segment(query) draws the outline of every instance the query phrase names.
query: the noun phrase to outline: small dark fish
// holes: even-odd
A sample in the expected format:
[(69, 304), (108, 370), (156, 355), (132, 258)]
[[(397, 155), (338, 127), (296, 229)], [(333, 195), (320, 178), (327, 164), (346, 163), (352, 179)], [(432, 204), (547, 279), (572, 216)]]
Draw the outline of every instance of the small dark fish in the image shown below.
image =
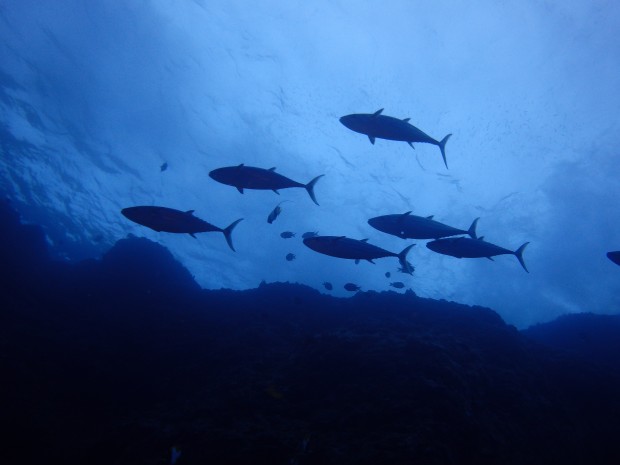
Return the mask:
[(285, 231), (280, 234), (280, 237), (286, 239), (290, 238), (295, 237), (295, 233), (289, 231)]
[(362, 289), (357, 285), (353, 283), (347, 283), (344, 285), (344, 289), (345, 289), (352, 292), (359, 291)]
[(612, 251), (607, 253), (607, 257), (614, 263), (617, 265), (620, 265), (620, 251)]
[(333, 290), (333, 287), (331, 283), (329, 282), (323, 282), (323, 286), (328, 290), (330, 291)]
[(168, 166), (168, 164), (169, 163), (165, 162), (160, 166), (160, 171), (162, 172), (167, 170)]
[(451, 135), (450, 133), (439, 142), (409, 123), (410, 118), (400, 119), (388, 116), (382, 115), (383, 108), (372, 114), (353, 114), (344, 116), (340, 118), (340, 122), (346, 127), (356, 132), (367, 135), (373, 146), (376, 138), (398, 141), (406, 141), (413, 149), (413, 142), (427, 143), (437, 145), (440, 149), (446, 168), (448, 167), (445, 154), (445, 146)]
[(134, 222), (159, 232), (182, 233), (190, 234), (193, 238), (195, 233), (208, 232), (222, 232), (230, 248), (234, 251), (231, 234), (235, 227), (242, 219), (237, 220), (227, 227), (223, 229), (213, 225), (193, 215), (194, 210), (182, 211), (170, 208), (157, 206), (136, 206), (122, 209), (121, 212), (125, 217)]
[(286, 260), (288, 261), (292, 261), (296, 259), (296, 255), (292, 253), (288, 253), (286, 256)]
[(305, 239), (312, 237), (314, 237), (318, 236), (318, 231), (313, 231), (315, 232), (306, 232), (302, 234), (302, 238)]
[(216, 181), (224, 184), (236, 187), (239, 192), (243, 194), (244, 189), (267, 190), (272, 190), (277, 193), (280, 189), (300, 187), (305, 188), (314, 203), (318, 205), (314, 192), (314, 187), (316, 183), (323, 175), (319, 175), (306, 184), (299, 183), (275, 172), (275, 168), (266, 169), (241, 165), (220, 168), (210, 171), (209, 176)]
[(401, 289), (405, 287), (405, 284), (401, 282), (394, 282), (390, 283), (390, 286), (399, 289)]
[(388, 278), (392, 277), (391, 276), (391, 274), (389, 271), (385, 273), (385, 277)]
[(282, 201), (274, 208), (268, 216), (267, 221), (271, 225), (280, 214), (282, 210), (280, 206), (283, 203), (287, 201)]
[(425, 217), (413, 215), (409, 211), (403, 214), (392, 214), (375, 217), (368, 220), (368, 224), (379, 231), (405, 239), (436, 239), (463, 234), (467, 234), (474, 239), (476, 238), (476, 226), (479, 219), (474, 220), (468, 230), (457, 229), (434, 220), (432, 216)]
[(507, 254), (515, 255), (524, 270), (528, 272), (522, 256), (524, 250), (529, 243), (527, 242), (520, 246), (515, 252), (485, 241), (483, 237), (476, 239), (465, 237), (459, 237), (457, 238), (445, 238), (432, 241), (426, 244), (427, 248), (435, 252), (459, 258), (487, 258), (492, 259), (493, 256)]

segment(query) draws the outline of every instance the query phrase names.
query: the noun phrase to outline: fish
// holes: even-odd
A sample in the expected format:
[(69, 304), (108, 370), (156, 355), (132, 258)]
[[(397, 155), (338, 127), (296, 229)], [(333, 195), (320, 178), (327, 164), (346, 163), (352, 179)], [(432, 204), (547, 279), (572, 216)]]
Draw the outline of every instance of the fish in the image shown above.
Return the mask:
[(391, 276), (391, 274), (389, 271), (385, 273), (385, 277), (388, 278), (392, 277)]
[(410, 118), (400, 119), (393, 117), (382, 115), (383, 108), (371, 114), (352, 114), (341, 117), (339, 120), (344, 126), (353, 131), (366, 135), (374, 146), (376, 138), (406, 142), (413, 148), (413, 142), (427, 143), (437, 145), (440, 149), (442, 157), (447, 169), (448, 167), (445, 152), (445, 145), (452, 134), (448, 134), (441, 141), (437, 141), (409, 123)]
[(147, 227), (158, 232), (185, 233), (190, 235), (196, 239), (195, 233), (208, 232), (222, 232), (230, 248), (235, 251), (232, 241), (232, 231), (243, 218), (237, 220), (224, 229), (215, 226), (193, 215), (195, 210), (182, 211), (166, 207), (156, 206), (135, 206), (122, 209), (121, 212), (126, 218), (136, 223)]
[(316, 199), (314, 191), (315, 185), (323, 175), (319, 175), (306, 184), (299, 183), (280, 174), (275, 172), (275, 167), (268, 169), (247, 166), (241, 164), (237, 166), (224, 167), (212, 170), (209, 174), (211, 178), (220, 183), (236, 187), (239, 192), (243, 194), (244, 189), (265, 190), (272, 190), (277, 193), (280, 189), (300, 187), (305, 188), (314, 203), (319, 205)]
[(474, 219), (468, 230), (464, 230), (455, 228), (434, 220), (432, 215), (425, 217), (413, 215), (409, 211), (402, 214), (392, 214), (375, 217), (368, 220), (368, 224), (379, 231), (405, 239), (437, 239), (445, 237), (467, 234), (472, 238), (476, 240), (476, 229), (479, 218)]
[(168, 164), (169, 163), (165, 162), (160, 166), (160, 171), (162, 172), (167, 170), (168, 166)]
[(614, 263), (618, 265), (620, 265), (620, 251), (611, 251), (606, 254), (609, 259)]
[(314, 237), (318, 236), (318, 231), (313, 231), (315, 232), (306, 232), (302, 234), (302, 238), (304, 239), (312, 237)]
[(296, 255), (292, 253), (288, 253), (285, 258), (286, 258), (287, 261), (292, 261), (296, 259)]
[(285, 231), (280, 234), (280, 237), (286, 239), (290, 238), (295, 237), (295, 233), (289, 231)]
[(357, 285), (353, 283), (347, 283), (342, 287), (347, 290), (352, 292), (359, 291), (361, 290), (360, 286)]
[(330, 291), (333, 290), (333, 287), (331, 283), (329, 282), (323, 282), (323, 286), (326, 287), (324, 288)]
[(427, 243), (426, 247), (435, 252), (459, 258), (488, 258), (492, 260), (493, 256), (508, 254), (515, 255), (525, 271), (529, 273), (527, 268), (523, 259), (523, 252), (529, 242), (524, 243), (515, 252), (485, 241), (483, 237), (475, 239), (465, 237), (458, 237), (456, 238), (444, 238), (435, 240)]
[(401, 289), (405, 287), (405, 284), (401, 282), (394, 282), (390, 283), (390, 286), (399, 289)]
[(282, 203), (286, 202), (286, 200), (279, 203), (278, 204), (272, 211), (268, 216), (267, 221), (271, 225), (280, 214), (282, 210), (280, 206)]
[(303, 240), (304, 244), (311, 249), (319, 253), (339, 258), (352, 259), (358, 264), (360, 260), (364, 260), (374, 263), (372, 260), (385, 257), (397, 257), (402, 267), (412, 273), (414, 268), (407, 262), (406, 257), (409, 251), (415, 244), (409, 245), (399, 253), (394, 253), (368, 243), (367, 239), (359, 240), (348, 238), (344, 236), (315, 236)]

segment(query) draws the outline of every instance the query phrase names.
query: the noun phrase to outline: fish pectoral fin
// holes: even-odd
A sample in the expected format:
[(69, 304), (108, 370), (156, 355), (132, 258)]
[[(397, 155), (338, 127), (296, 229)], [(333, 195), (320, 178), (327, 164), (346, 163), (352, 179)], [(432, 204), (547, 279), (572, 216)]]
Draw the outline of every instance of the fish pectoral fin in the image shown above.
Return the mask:
[(278, 191), (276, 189), (272, 189), (273, 192), (279, 195), (280, 195)]
[(374, 146), (375, 142), (375, 137), (373, 136), (368, 135), (368, 137), (372, 145), (373, 144)]
[(373, 264), (374, 264), (376, 263), (372, 260), (374, 259), (366, 259), (367, 261)]
[(359, 264), (360, 260), (361, 259), (355, 259), (355, 263), (356, 265)]
[(237, 185), (237, 189), (242, 195), (244, 192), (243, 187), (238, 187)]
[(197, 239), (197, 238), (194, 233), (187, 233), (195, 239)]
[(407, 143), (409, 144), (411, 148), (415, 150), (415, 148), (412, 142), (408, 141)]
[(486, 258), (492, 261), (494, 261), (493, 257), (489, 256), (486, 257)]
[(383, 108), (373, 113), (373, 116), (379, 116), (382, 112), (384, 110)]

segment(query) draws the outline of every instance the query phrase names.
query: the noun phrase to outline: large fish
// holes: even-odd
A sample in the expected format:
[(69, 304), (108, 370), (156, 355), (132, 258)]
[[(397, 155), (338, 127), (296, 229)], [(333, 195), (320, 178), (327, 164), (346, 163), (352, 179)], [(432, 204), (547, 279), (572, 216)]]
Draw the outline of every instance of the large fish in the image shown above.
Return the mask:
[(222, 232), (230, 248), (234, 251), (231, 234), (235, 227), (242, 219), (237, 220), (227, 227), (223, 229), (213, 225), (193, 215), (194, 210), (182, 211), (170, 208), (157, 206), (136, 206), (122, 209), (121, 213), (130, 220), (141, 225), (145, 226), (158, 232), (186, 233), (195, 238), (195, 233), (210, 232)]
[(376, 138), (399, 141), (405, 141), (413, 148), (413, 142), (427, 143), (437, 145), (440, 149), (446, 168), (448, 167), (445, 152), (445, 145), (452, 134), (448, 134), (440, 142), (429, 136), (419, 129), (409, 123), (410, 118), (400, 119), (388, 116), (382, 115), (383, 108), (371, 114), (352, 114), (341, 117), (340, 122), (348, 128), (356, 132), (367, 135), (371, 143), (374, 144)]
[(386, 257), (397, 257), (401, 265), (409, 274), (413, 274), (413, 267), (407, 262), (406, 258), (409, 251), (415, 244), (409, 245), (399, 253), (394, 253), (368, 243), (367, 239), (359, 240), (348, 238), (344, 236), (317, 236), (304, 239), (303, 242), (306, 246), (315, 251), (323, 254), (339, 258), (352, 259), (359, 263), (360, 260), (366, 260), (372, 263), (374, 259)]
[(281, 189), (299, 187), (305, 188), (315, 204), (319, 205), (315, 197), (314, 190), (315, 183), (324, 175), (319, 175), (306, 184), (299, 183), (275, 172), (275, 168), (266, 169), (241, 165), (219, 168), (214, 170), (209, 173), (210, 177), (218, 182), (236, 187), (239, 192), (243, 193), (244, 189), (267, 190), (272, 190), (277, 193)]
[(474, 220), (468, 230), (457, 229), (434, 220), (432, 216), (424, 217), (412, 215), (410, 211), (403, 214), (394, 214), (375, 217), (368, 220), (369, 225), (378, 230), (404, 239), (435, 239), (464, 234), (469, 234), (472, 238), (476, 239), (476, 228), (479, 217)]
[(618, 265), (620, 265), (620, 251), (612, 251), (607, 253), (607, 257), (614, 263)]
[(475, 239), (464, 237), (456, 238), (445, 238), (432, 241), (426, 244), (427, 248), (435, 252), (459, 258), (487, 258), (492, 259), (493, 256), (508, 254), (515, 255), (526, 272), (529, 272), (524, 262), (522, 254), (529, 242), (524, 243), (515, 252), (485, 241), (482, 237)]

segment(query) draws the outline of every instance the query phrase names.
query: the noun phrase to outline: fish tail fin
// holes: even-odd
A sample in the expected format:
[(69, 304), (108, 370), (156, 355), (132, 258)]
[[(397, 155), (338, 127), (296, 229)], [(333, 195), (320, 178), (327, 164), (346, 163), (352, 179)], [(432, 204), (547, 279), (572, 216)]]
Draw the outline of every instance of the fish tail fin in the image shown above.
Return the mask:
[(319, 205), (316, 199), (314, 192), (314, 187), (316, 183), (320, 178), (324, 176), (325, 175), (319, 175), (313, 179), (307, 184), (304, 186), (308, 192), (312, 200), (315, 204)]
[(446, 136), (438, 143), (446, 168), (448, 168), (445, 152), (445, 146), (448, 140), (451, 136), (453, 134), (449, 134)]
[(474, 239), (477, 239), (476, 231), (477, 223), (478, 222), (480, 218), (476, 218), (472, 223), (470, 227), (467, 232), (470, 237)]
[(528, 244), (530, 242), (526, 242), (517, 249), (514, 253), (524, 270), (529, 273), (522, 256), (523, 252)]
[(409, 252), (411, 248), (415, 246), (415, 244), (411, 244), (401, 251), (397, 256), (400, 264), (404, 272), (411, 274), (413, 273), (413, 267), (408, 263), (407, 259), (407, 255)]
[(233, 245), (232, 241), (232, 237), (231, 235), (233, 230), (236, 226), (237, 224), (243, 220), (243, 218), (242, 218), (235, 221), (234, 222), (224, 229), (222, 231), (229, 246), (233, 251), (236, 251)]

